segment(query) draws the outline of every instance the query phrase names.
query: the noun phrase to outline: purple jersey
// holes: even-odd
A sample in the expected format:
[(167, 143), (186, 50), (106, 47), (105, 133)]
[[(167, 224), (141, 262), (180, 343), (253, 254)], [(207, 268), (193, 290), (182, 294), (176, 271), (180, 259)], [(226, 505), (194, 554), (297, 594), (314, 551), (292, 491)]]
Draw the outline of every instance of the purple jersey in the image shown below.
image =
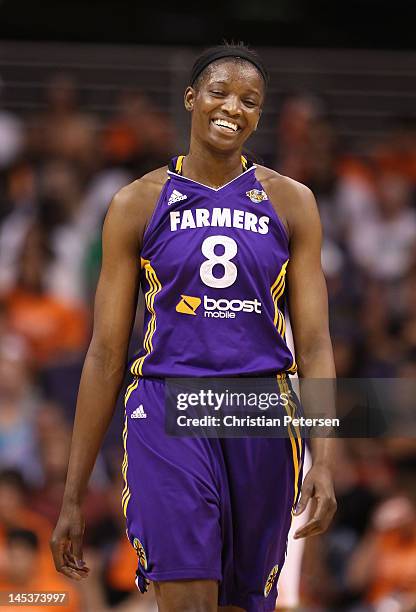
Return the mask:
[(285, 340), (285, 322), (284, 313), (286, 268), (289, 260), (288, 236), (255, 172), (256, 167), (242, 158), (244, 172), (221, 188), (215, 189), (187, 178), (181, 175), (183, 155), (172, 161), (168, 174), (143, 240), (141, 282), (145, 297), (144, 346), (131, 362), (131, 373), (137, 376), (162, 377), (264, 375), (296, 371), (296, 365)]

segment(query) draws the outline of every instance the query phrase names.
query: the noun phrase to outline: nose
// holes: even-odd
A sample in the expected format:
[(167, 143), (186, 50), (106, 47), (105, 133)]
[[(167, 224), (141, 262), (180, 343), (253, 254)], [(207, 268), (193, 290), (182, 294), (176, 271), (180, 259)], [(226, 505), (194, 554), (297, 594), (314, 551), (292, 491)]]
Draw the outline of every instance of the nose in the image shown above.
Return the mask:
[(222, 106), (222, 110), (230, 116), (239, 116), (241, 113), (241, 109), (239, 100), (238, 96), (230, 94), (224, 98)]

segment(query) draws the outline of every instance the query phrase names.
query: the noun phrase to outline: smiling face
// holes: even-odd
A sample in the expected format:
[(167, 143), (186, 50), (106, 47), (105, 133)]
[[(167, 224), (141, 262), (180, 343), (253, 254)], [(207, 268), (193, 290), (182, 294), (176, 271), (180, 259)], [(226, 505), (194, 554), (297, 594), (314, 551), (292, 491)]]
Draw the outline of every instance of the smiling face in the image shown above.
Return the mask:
[(227, 59), (214, 62), (208, 66), (193, 87), (188, 87), (185, 93), (185, 108), (192, 113), (192, 119), (191, 138), (220, 151), (233, 151), (237, 149), (241, 149), (244, 143), (256, 128), (260, 117), (265, 91), (264, 81), (260, 73), (250, 62), (239, 59)]

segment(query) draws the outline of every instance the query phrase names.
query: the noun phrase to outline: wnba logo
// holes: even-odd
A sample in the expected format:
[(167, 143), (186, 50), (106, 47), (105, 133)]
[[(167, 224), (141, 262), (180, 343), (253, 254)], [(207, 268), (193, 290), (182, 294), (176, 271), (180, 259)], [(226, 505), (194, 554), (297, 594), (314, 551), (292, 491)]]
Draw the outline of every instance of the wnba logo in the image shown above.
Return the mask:
[(263, 201), (268, 199), (267, 195), (264, 190), (253, 189), (251, 190), (246, 192), (246, 194), (250, 199), (251, 201), (255, 203), (259, 203)]
[(146, 570), (147, 570), (147, 557), (144, 548), (142, 544), (138, 538), (134, 538), (133, 542), (133, 546), (137, 554), (139, 561), (140, 565)]
[(273, 587), (279, 569), (278, 565), (275, 565), (272, 569), (267, 579), (264, 590), (264, 597), (266, 597), (267, 598), (271, 591)]

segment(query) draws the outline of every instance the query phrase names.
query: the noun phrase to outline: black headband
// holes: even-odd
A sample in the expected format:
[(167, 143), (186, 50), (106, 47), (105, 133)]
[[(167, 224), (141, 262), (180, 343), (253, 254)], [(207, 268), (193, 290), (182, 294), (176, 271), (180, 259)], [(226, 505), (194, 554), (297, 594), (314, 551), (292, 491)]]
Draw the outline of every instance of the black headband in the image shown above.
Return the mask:
[(233, 49), (224, 49), (212, 52), (195, 63), (193, 67), (190, 79), (190, 85), (192, 86), (201, 73), (205, 70), (206, 67), (217, 60), (230, 57), (231, 58), (238, 58), (249, 62), (255, 66), (262, 76), (267, 87), (269, 78), (265, 69), (259, 61), (248, 51), (241, 47), (241, 50)]

